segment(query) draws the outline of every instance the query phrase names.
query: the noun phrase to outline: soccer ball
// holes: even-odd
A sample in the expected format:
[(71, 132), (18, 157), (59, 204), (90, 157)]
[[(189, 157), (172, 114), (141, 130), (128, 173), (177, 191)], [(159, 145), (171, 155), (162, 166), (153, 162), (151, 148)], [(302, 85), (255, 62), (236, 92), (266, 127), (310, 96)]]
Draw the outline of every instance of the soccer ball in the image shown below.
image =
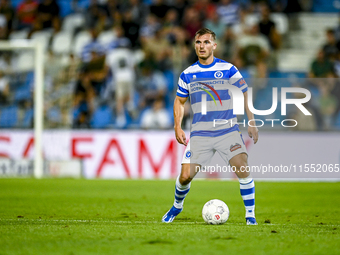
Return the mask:
[(222, 201), (217, 199), (215, 199), (208, 201), (203, 207), (202, 212), (202, 216), (204, 220), (206, 223), (214, 225), (223, 224), (228, 220), (229, 214), (229, 209), (227, 205)]

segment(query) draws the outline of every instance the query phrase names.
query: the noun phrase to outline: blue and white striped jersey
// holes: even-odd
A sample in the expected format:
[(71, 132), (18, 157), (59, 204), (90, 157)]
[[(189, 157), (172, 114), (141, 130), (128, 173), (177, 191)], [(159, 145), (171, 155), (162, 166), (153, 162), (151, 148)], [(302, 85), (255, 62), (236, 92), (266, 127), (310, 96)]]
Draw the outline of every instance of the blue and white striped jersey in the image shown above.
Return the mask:
[[(233, 98), (230, 95), (228, 88), (222, 88), (227, 85), (233, 85), (240, 89), (243, 93), (248, 90), (248, 86), (237, 68), (233, 65), (223, 60), (214, 57), (214, 61), (209, 65), (202, 65), (198, 61), (181, 73), (178, 83), (177, 96), (182, 97), (190, 97), (191, 106), (193, 114), (193, 117), (191, 129), (191, 136), (203, 136), (214, 137), (223, 135), (233, 131), (238, 130), (236, 115), (233, 114), (232, 103)], [(214, 126), (214, 120), (228, 120), (228, 124)], [(206, 114), (202, 114), (202, 98), (204, 97), (206, 101)]]

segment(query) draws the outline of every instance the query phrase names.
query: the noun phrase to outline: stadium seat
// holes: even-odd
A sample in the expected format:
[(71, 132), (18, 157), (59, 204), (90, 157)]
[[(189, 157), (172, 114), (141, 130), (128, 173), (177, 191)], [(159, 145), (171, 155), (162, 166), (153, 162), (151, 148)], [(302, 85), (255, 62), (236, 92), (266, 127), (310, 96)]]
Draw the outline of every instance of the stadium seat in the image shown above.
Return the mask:
[(61, 31), (54, 36), (51, 48), (53, 52), (53, 53), (61, 55), (64, 54), (69, 54), (71, 50), (72, 42), (72, 37), (71, 33), (65, 31)]
[(53, 123), (57, 123), (61, 121), (61, 117), (60, 108), (56, 107), (54, 107), (50, 108), (47, 112), (47, 115), (48, 121)]
[(60, 16), (63, 17), (64, 17), (72, 13), (73, 13), (73, 6), (72, 6), (74, 1), (66, 0), (61, 0), (57, 1), (57, 2), (60, 8)]
[(108, 45), (108, 44), (116, 39), (116, 37), (115, 33), (111, 30), (109, 31), (104, 31), (99, 34), (98, 38), (98, 42), (104, 45)]
[(19, 55), (17, 61), (17, 70), (15, 71), (21, 72), (25, 72), (34, 70), (34, 52), (32, 51), (21, 51)]
[(14, 101), (19, 102), (25, 100), (31, 99), (32, 95), (31, 96), (31, 91), (28, 89), (24, 87), (21, 87), (17, 89), (16, 90), (14, 93)]
[(23, 39), (27, 39), (29, 31), (28, 29), (21, 29), (23, 30), (14, 31), (10, 33), (9, 38), (11, 40)]
[(91, 42), (91, 34), (87, 31), (81, 31), (75, 36), (73, 44), (72, 51), (76, 56), (81, 57), (82, 50), (84, 46), (90, 42)]
[(50, 30), (44, 30), (42, 31), (38, 31), (33, 33), (31, 37), (32, 40), (40, 42), (43, 46), (44, 51), (46, 52), (48, 50), (50, 41), (52, 35), (52, 31)]
[(21, 0), (11, 0), (11, 4), (13, 8), (17, 8), (17, 6), (23, 1)]
[(21, 77), (20, 81), (16, 82), (19, 84), (13, 92), (14, 96), (14, 100), (15, 102), (19, 102), (24, 100), (28, 100), (32, 98), (32, 93), (34, 85), (34, 72), (28, 72), (22, 77)]
[(93, 114), (91, 121), (91, 127), (100, 129), (102, 128), (106, 128), (110, 127), (113, 123), (113, 115), (112, 111), (108, 105), (104, 104), (98, 107)]
[(86, 9), (90, 6), (90, 2), (92, 1), (89, 0), (78, 0), (77, 3), (77, 7), (80, 9)]
[(63, 21), (62, 28), (63, 31), (66, 31), (72, 34), (74, 33), (77, 28), (81, 28), (84, 26), (85, 22), (85, 18), (83, 14), (79, 13), (74, 13), (76, 14), (71, 14), (65, 17)]
[(32, 108), (30, 109), (25, 110), (24, 116), (22, 121), (22, 125), (21, 126), (25, 128), (30, 128), (32, 126), (34, 113), (33, 109)]
[(320, 13), (332, 12), (334, 13), (339, 12), (340, 6), (340, 2), (338, 1), (330, 1), (314, 0), (313, 2), (313, 6), (312, 11), (315, 12), (322, 12)]
[(18, 119), (18, 107), (16, 106), (8, 106), (10, 107), (1, 108), (0, 111), (0, 127), (5, 128), (11, 128), (16, 127)]

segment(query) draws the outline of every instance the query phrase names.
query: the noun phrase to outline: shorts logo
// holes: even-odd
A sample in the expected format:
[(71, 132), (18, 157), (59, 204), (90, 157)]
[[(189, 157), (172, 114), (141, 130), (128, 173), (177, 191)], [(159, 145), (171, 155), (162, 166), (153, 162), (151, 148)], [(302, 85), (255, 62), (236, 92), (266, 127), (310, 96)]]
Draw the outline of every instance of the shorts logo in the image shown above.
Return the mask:
[(191, 158), (192, 154), (192, 152), (190, 150), (186, 152), (185, 157), (187, 158)]
[(230, 147), (230, 151), (232, 152), (236, 150), (241, 148), (241, 145), (237, 143), (235, 145), (231, 145)]
[(214, 77), (217, 79), (221, 79), (223, 77), (223, 73), (220, 71), (218, 71), (214, 73)]

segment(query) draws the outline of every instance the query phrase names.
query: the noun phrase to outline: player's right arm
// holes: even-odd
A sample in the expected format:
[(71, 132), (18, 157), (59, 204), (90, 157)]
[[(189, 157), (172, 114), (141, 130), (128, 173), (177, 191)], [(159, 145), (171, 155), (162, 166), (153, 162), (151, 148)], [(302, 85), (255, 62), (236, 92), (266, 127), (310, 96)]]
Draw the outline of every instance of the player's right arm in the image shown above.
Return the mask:
[(174, 109), (173, 107), (174, 115), (174, 127), (176, 139), (180, 144), (188, 145), (187, 144), (185, 133), (182, 129), (181, 126), (184, 114), (184, 107), (186, 100), (187, 102), (188, 97), (184, 97), (176, 96), (174, 103)]

